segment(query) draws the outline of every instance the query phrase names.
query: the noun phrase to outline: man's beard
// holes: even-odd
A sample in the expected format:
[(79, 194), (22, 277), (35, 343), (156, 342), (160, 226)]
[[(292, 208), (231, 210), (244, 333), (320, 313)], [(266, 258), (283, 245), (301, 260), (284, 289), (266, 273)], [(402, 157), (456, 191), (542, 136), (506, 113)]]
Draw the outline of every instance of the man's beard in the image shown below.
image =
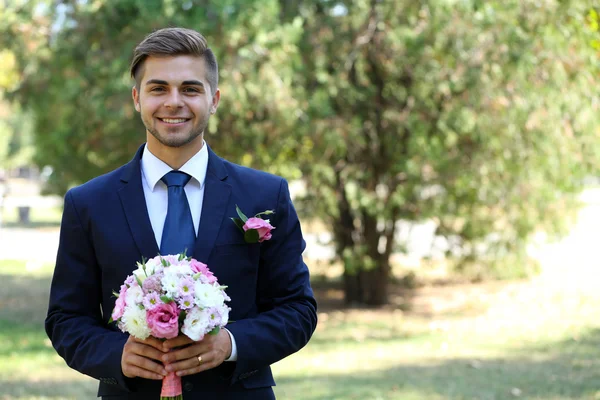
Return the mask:
[(195, 129), (192, 129), (188, 136), (183, 138), (170, 135), (161, 135), (158, 130), (144, 123), (148, 132), (149, 132), (164, 146), (177, 148), (182, 147), (188, 144), (194, 140), (199, 136), (202, 135), (208, 124), (208, 117), (206, 121)]

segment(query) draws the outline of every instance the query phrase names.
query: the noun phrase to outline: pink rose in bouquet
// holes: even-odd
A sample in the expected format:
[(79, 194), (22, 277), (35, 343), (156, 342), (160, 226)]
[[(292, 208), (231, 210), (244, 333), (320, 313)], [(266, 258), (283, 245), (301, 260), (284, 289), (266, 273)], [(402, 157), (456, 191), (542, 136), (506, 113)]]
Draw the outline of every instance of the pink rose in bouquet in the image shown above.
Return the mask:
[[(207, 334), (215, 334), (227, 324), (230, 309), (225, 302), (231, 300), (224, 291), (227, 287), (219, 285), (216, 278), (206, 265), (190, 257), (180, 254), (174, 255), (159, 256), (138, 264), (136, 270), (126, 278), (118, 293), (112, 292), (117, 298), (111, 319), (122, 331), (142, 340), (150, 336), (162, 339), (175, 338), (181, 333), (196, 341), (200, 340)], [(181, 378), (170, 372), (163, 380), (163, 389), (160, 399), (182, 399)]]
[(146, 317), (152, 336), (159, 338), (164, 338), (169, 339), (177, 337), (179, 332), (179, 327), (178, 320), (180, 311), (175, 303), (171, 302), (172, 303), (166, 303), (158, 304), (146, 312)]

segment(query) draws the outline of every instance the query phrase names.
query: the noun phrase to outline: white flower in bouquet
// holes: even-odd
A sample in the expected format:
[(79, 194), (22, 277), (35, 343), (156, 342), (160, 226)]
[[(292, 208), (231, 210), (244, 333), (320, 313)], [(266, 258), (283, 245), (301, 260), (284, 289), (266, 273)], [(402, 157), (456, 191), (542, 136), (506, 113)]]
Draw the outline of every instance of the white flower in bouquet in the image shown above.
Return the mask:
[(181, 330), (186, 335), (191, 339), (195, 341), (203, 340), (202, 339), (207, 331), (210, 324), (210, 314), (209, 310), (203, 309), (193, 308), (188, 311)]
[(202, 308), (215, 307), (223, 304), (225, 300), (225, 297), (223, 292), (218, 284), (205, 284), (197, 281), (194, 289), (196, 301), (197, 305)]
[(123, 324), (123, 328), (133, 336), (143, 340), (150, 336), (151, 332), (150, 328), (148, 326), (146, 318), (146, 310), (139, 307), (134, 304), (132, 304), (127, 306), (121, 320)]

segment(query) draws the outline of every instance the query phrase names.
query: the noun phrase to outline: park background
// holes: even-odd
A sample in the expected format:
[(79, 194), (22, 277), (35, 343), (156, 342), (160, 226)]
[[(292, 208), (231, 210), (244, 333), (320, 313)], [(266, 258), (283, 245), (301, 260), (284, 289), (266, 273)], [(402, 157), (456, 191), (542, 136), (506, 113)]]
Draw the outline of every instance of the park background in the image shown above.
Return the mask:
[(133, 47), (151, 30), (171, 25), (197, 29), (207, 37), (220, 63), (221, 104), (204, 138), (218, 154), (238, 163), (274, 172), (289, 179), (307, 241), (305, 256), (319, 303), (319, 325), (307, 348), (274, 365), (279, 399), (600, 399), (600, 278), (597, 246), (600, 241), (600, 7), (586, 0), (260, 0), (7, 0), (0, 2), (0, 399), (95, 399), (96, 381), (70, 370), (51, 347), (43, 328), (65, 190), (127, 162), (145, 137), (130, 97), (132, 81), (127, 72)]

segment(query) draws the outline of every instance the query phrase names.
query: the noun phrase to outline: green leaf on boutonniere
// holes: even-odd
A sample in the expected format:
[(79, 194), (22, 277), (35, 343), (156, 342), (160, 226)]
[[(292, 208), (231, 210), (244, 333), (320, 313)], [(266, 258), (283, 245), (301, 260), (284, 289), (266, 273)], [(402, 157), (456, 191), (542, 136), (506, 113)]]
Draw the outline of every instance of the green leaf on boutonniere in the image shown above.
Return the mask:
[(257, 243), (259, 240), (259, 235), (257, 230), (253, 229), (248, 229), (250, 230), (245, 231), (244, 236), (245, 241), (248, 243)]
[(248, 220), (248, 218), (240, 209), (236, 204), (236, 211), (240, 218), (244, 223)]
[(241, 219), (237, 218), (235, 218), (231, 217), (231, 219), (242, 232), (244, 232), (243, 228), (244, 224), (244, 223)]

